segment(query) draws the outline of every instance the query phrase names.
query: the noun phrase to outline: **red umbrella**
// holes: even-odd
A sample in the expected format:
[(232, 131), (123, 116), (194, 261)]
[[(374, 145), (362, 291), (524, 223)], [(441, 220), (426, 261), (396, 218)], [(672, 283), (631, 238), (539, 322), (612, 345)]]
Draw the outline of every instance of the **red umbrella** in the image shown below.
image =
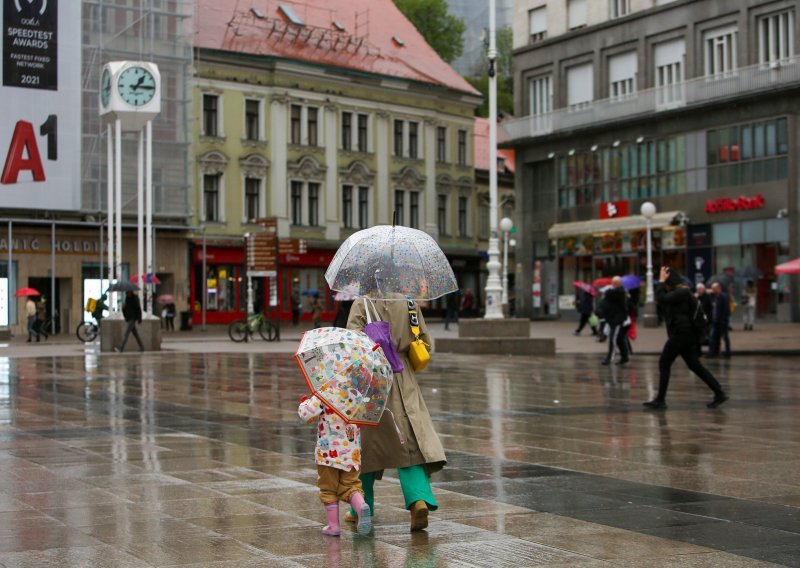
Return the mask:
[(775, 274), (800, 274), (800, 258), (794, 260), (783, 263), (775, 267)]
[(574, 286), (595, 297), (598, 297), (598, 292), (590, 284), (580, 281), (574, 281), (573, 284)]
[(610, 286), (612, 283), (612, 278), (608, 277), (603, 277), (596, 279), (593, 283), (594, 288), (595, 287), (601, 287)]
[(15, 298), (26, 296), (39, 296), (40, 292), (33, 288), (29, 287), (25, 287), (17, 290), (14, 295)]

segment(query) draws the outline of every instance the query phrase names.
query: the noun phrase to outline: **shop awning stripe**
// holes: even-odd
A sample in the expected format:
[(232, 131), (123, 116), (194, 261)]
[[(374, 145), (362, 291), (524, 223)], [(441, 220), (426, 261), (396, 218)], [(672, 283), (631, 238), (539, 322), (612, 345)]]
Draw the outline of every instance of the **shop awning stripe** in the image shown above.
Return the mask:
[[(552, 239), (600, 233), (646, 229), (647, 225), (645, 217), (639, 215), (621, 218), (604, 220), (596, 220), (555, 224), (548, 230), (548, 236)], [(677, 216), (681, 214), (681, 211), (659, 212), (653, 218), (650, 226), (654, 229), (669, 226)]]

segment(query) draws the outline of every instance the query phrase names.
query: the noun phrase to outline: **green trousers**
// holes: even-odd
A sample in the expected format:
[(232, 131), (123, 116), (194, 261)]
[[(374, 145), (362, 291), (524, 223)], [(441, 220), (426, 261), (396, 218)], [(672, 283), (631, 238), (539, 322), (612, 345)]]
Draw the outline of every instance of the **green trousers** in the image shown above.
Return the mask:
[[(422, 464), (409, 467), (397, 469), (404, 498), (406, 509), (410, 509), (414, 502), (421, 500), (426, 502), (429, 510), (435, 511), (438, 507), (430, 485), (429, 479)], [(374, 494), (375, 472), (360, 474), (365, 500), (370, 507), (371, 512), (374, 516)], [(355, 511), (351, 509), (351, 513), (355, 515)]]

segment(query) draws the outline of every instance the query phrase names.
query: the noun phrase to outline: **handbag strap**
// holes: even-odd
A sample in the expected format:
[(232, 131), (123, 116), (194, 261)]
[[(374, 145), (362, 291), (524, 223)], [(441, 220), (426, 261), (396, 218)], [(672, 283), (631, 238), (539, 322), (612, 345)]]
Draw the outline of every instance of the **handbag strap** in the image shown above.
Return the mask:
[(419, 340), (419, 336), (421, 332), (419, 325), (417, 306), (411, 297), (412, 296), (406, 295), (410, 326), (411, 331), (414, 336), (416, 340)]
[(364, 298), (365, 304), (365, 308), (367, 323), (369, 324), (373, 323), (372, 315), (371, 312), (374, 311), (374, 321), (378, 322), (382, 321), (379, 313), (376, 307), (370, 299), (365, 296)]

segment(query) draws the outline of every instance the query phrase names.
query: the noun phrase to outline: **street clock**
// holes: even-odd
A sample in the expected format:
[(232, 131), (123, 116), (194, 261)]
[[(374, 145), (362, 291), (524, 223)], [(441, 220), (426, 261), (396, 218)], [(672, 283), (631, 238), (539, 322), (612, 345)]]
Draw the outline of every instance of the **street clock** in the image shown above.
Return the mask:
[(102, 69), (100, 85), (100, 116), (109, 121), (121, 120), (122, 129), (126, 131), (138, 130), (160, 113), (161, 101), (161, 77), (157, 65), (151, 62), (135, 61), (116, 61), (107, 63)]

